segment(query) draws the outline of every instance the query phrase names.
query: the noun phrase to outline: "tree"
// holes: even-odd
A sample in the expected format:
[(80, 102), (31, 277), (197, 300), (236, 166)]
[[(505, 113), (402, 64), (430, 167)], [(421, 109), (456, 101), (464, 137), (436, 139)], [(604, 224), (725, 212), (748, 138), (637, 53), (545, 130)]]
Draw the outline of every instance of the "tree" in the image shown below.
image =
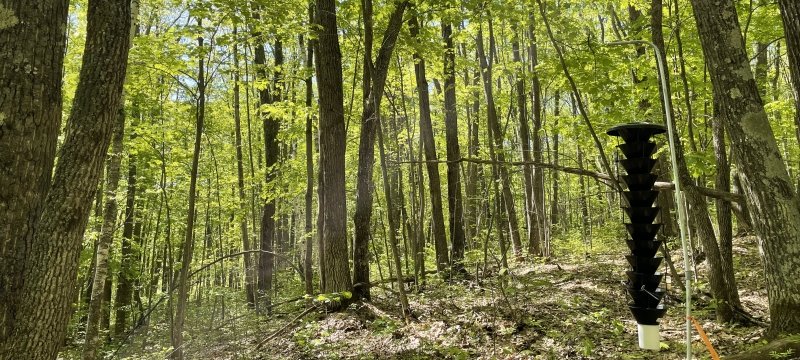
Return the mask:
[(353, 246), (353, 282), (356, 286), (354, 293), (355, 297), (369, 299), (369, 274), (368, 247), (371, 236), (372, 193), (374, 189), (373, 178), (375, 134), (379, 119), (379, 113), (390, 62), (397, 38), (402, 25), (402, 17), (408, 2), (404, 1), (398, 2), (390, 17), (377, 57), (373, 64), (372, 53), (372, 5), (371, 0), (365, 0), (362, 4), (365, 23), (365, 33), (364, 76), (362, 87), (364, 94), (364, 107), (361, 119), (362, 128), (359, 141), (356, 208), (354, 218), (355, 236)]
[[(205, 115), (206, 91), (205, 56), (203, 51), (204, 43), (204, 38), (200, 35), (197, 39), (198, 48), (197, 91), (196, 103), (194, 144), (191, 163), (187, 218), (186, 223), (185, 236), (181, 246), (181, 266), (179, 271), (177, 284), (178, 294), (177, 304), (172, 327), (171, 342), (174, 350), (171, 354), (171, 359), (184, 359), (183, 338), (183, 331), (187, 309), (188, 293), (190, 287), (189, 280), (189, 272), (192, 263), (194, 247), (194, 227), (196, 215), (197, 181), (202, 139), (204, 129)], [(197, 26), (202, 28), (202, 18), (197, 18)]]
[(695, 18), (720, 115), (731, 140), (734, 159), (741, 167), (745, 198), (753, 217), (753, 224), (763, 252), (771, 321), (769, 333), (773, 335), (800, 332), (800, 300), (796, 294), (800, 293), (800, 279), (795, 276), (795, 264), (800, 252), (796, 239), (800, 238), (800, 200), (789, 177), (750, 68), (743, 41), (734, 2), (730, 0), (692, 0)]
[[(31, 243), (35, 234), (35, 224), (42, 212), (41, 205), (51, 184), (52, 170), (61, 123), (62, 109), (61, 89), (66, 35), (65, 31), (68, 7), (68, 1), (53, 0), (40, 2), (39, 7), (23, 6), (21, 1), (10, 4), (5, 2), (0, 6), (3, 10), (3, 20), (0, 26), (0, 83), (15, 85), (6, 87), (0, 93), (0, 129), (0, 169), (0, 209), (4, 219), (0, 224), (0, 277), (0, 349), (8, 349), (10, 338), (16, 324), (22, 275), (26, 265), (27, 251), (25, 245)], [(39, 69), (36, 74), (17, 71), (24, 66)]]
[[(44, 150), (42, 162), (33, 167), (33, 174), (53, 171), (53, 178), (46, 193), (27, 200), (42, 201), (32, 205), (39, 209), (33, 227), (20, 234), (27, 236), (27, 254), (17, 247), (15, 256), (24, 256), (24, 262), (18, 264), (25, 282), (8, 295), (17, 300), (15, 317), (5, 324), (13, 325), (10, 335), (0, 343), (3, 358), (12, 358), (24, 353), (27, 359), (51, 359), (56, 357), (64, 336), (70, 313), (70, 305), (76, 294), (76, 283), (81, 242), (109, 144), (115, 127), (126, 70), (130, 34), (131, 8), (129, 0), (93, 1), (88, 4), (88, 28), (82, 70), (67, 125), (66, 134), (55, 170), (51, 169), (55, 153)], [(11, 103), (18, 104), (20, 112), (9, 112), (6, 122), (30, 121), (33, 130), (40, 126), (45, 138), (28, 133), (18, 138), (0, 138), (4, 149), (15, 141), (40, 142), (36, 146), (55, 146), (60, 113), (60, 80), (67, 2), (45, 2), (42, 7), (11, 6), (24, 11), (18, 16), (22, 21), (0, 31), (0, 44), (8, 44), (12, 50), (5, 55), (18, 54), (13, 61), (2, 61), (3, 65), (19, 61), (39, 63), (42, 77), (25, 79), (8, 73), (15, 65), (0, 67), (0, 77), (3, 83), (13, 83), (40, 89), (48, 101), (32, 103), (31, 93), (16, 92), (21, 98), (7, 97)], [(12, 181), (9, 177), (32, 176), (27, 171), (9, 172), (2, 177), (4, 184)], [(55, 48), (48, 60), (40, 60), (37, 51)], [(35, 192), (44, 190), (41, 182), (31, 182)], [(40, 121), (31, 121), (20, 114), (32, 114)], [(36, 34), (26, 39), (24, 34), (32, 28)], [(52, 109), (41, 104), (52, 104), (56, 111), (50, 116)], [(52, 81), (45, 86), (39, 80)], [(18, 189), (27, 197), (29, 192)], [(31, 181), (43, 180), (34, 176)]]
[(455, 50), (453, 43), (452, 24), (444, 19), (442, 25), (442, 36), (445, 42), (444, 63), (444, 90), (445, 114), (446, 146), (448, 189), (449, 226), (451, 243), (452, 243), (451, 259), (454, 271), (464, 271), (462, 262), (464, 258), (466, 243), (461, 178), (459, 162), (461, 157), (458, 136), (458, 117), (456, 95), (455, 70)]
[[(233, 75), (234, 89), (234, 99), (233, 103), (234, 109), (234, 123), (237, 171), (237, 187), (241, 211), (243, 212), (240, 222), (240, 228), (243, 250), (247, 251), (251, 250), (247, 218), (247, 207), (244, 189), (244, 172), (242, 148), (241, 114), (240, 105), (240, 87), (239, 83), (240, 77), (238, 44), (233, 44), (233, 53), (234, 71)], [(253, 261), (250, 253), (244, 254), (245, 288), (246, 297), (249, 306), (255, 306), (255, 287), (253, 269)], [(235, 26), (233, 31), (235, 35), (239, 32)]]
[(335, 0), (316, 0), (315, 24), (319, 26), (317, 37), (315, 63), (319, 101), (320, 155), (320, 208), (322, 223), (318, 228), (320, 232), (322, 248), (318, 249), (320, 256), (322, 279), (321, 291), (328, 293), (352, 290), (347, 251), (346, 215), (345, 177), (344, 179), (346, 137), (344, 125), (344, 117), (341, 52), (338, 39)]
[(107, 161), (106, 194), (106, 199), (103, 211), (103, 220), (100, 237), (98, 241), (96, 256), (96, 262), (86, 328), (86, 337), (83, 355), (83, 360), (92, 360), (97, 359), (101, 345), (100, 328), (101, 313), (104, 301), (103, 296), (105, 292), (106, 280), (108, 276), (110, 250), (117, 225), (118, 207), (116, 195), (120, 178), (120, 166), (122, 154), (124, 136), (125, 114), (124, 109), (119, 109), (118, 122), (114, 131), (112, 143), (112, 148)]
[(791, 84), (794, 92), (795, 110), (795, 114), (794, 121), (797, 140), (800, 141), (800, 2), (791, 0), (779, 0), (778, 3), (780, 9), (786, 44), (788, 61), (791, 78)]
[[(494, 153), (493, 160), (500, 164), (505, 163), (505, 158), (503, 142), (503, 134), (499, 123), (496, 106), (494, 101), (492, 67), (493, 61), (488, 60), (484, 46), (482, 27), (478, 30), (477, 44), (477, 51), (482, 74), (484, 94), (487, 104), (487, 127), (490, 135), (489, 137), (490, 141), (494, 147)], [(509, 225), (515, 257), (520, 258), (522, 257), (521, 243), (515, 205), (510, 186), (510, 176), (506, 167), (502, 165), (496, 166), (498, 178), (494, 180), (501, 182), (502, 190), (502, 203), (508, 217)], [(490, 43), (493, 37), (490, 32)], [(489, 49), (494, 47), (490, 44)]]
[[(436, 255), (437, 271), (444, 272), (449, 266), (448, 250), (442, 205), (441, 186), (438, 164), (438, 156), (436, 150), (431, 121), (429, 93), (428, 89), (429, 85), (426, 76), (426, 68), (425, 61), (417, 50), (414, 54), (416, 87), (419, 100), (419, 114), (420, 136), (425, 155), (432, 212), (432, 232)], [(417, 13), (413, 15), (410, 22), (410, 30), (412, 37), (418, 40), (420, 26)]]

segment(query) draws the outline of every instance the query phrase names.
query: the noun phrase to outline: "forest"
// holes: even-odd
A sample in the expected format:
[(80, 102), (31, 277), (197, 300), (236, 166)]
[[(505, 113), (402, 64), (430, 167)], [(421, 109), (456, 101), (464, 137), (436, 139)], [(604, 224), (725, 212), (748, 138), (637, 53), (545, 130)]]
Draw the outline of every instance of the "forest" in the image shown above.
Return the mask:
[(794, 0), (73, 0), (0, 0), (0, 359), (757, 359), (800, 359), (800, 1)]

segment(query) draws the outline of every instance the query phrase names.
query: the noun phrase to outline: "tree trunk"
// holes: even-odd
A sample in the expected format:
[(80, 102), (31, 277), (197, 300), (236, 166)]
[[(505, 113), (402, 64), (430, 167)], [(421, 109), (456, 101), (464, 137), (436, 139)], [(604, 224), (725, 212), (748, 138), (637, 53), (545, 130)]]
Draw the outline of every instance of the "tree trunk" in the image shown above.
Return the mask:
[[(495, 151), (495, 161), (502, 163), (506, 161), (503, 146), (503, 136), (498, 119), (492, 88), (492, 64), (488, 61), (483, 48), (483, 38), (482, 29), (479, 28), (477, 42), (477, 50), (482, 73), (484, 93), (487, 103), (487, 113), (488, 127), (490, 135), (490, 141), (494, 141)], [(514, 253), (517, 259), (522, 258), (522, 248), (518, 223), (513, 195), (510, 188), (510, 176), (507, 169), (504, 165), (498, 165), (497, 168), (499, 179), (501, 180), (502, 190), (503, 204), (507, 213)]]
[[(313, 160), (314, 156), (313, 147), (313, 117), (309, 114), (306, 118), (305, 138), (306, 162), (306, 174), (305, 213), (305, 250), (304, 254), (305, 286), (306, 295), (313, 295), (313, 266), (312, 262), (313, 240), (312, 234), (313, 228), (312, 220), (313, 210), (314, 173)], [(310, 75), (304, 80), (305, 86), (305, 104), (308, 109), (312, 109), (313, 95), (313, 89), (312, 76)], [(313, 46), (310, 40), (307, 49), (305, 66), (310, 69), (313, 67)], [(313, 5), (309, 5), (309, 21), (313, 23)], [(305, 45), (301, 40), (301, 46)]]
[[(556, 232), (560, 221), (560, 213), (559, 209), (560, 203), (559, 192), (560, 186), (560, 171), (551, 171), (551, 178), (552, 185), (551, 190), (551, 200), (550, 219), (551, 233)], [(553, 126), (551, 133), (552, 143), (552, 158), (551, 163), (555, 166), (559, 166), (559, 159), (560, 155), (559, 150), (559, 120), (561, 104), (561, 92), (557, 90), (555, 93), (554, 101)]]
[[(368, 247), (371, 236), (370, 225), (371, 227), (373, 181), (374, 153), (375, 134), (379, 112), (390, 61), (399, 32), (402, 26), (402, 16), (408, 2), (402, 1), (397, 4), (389, 20), (377, 58), (373, 62), (371, 50), (365, 50), (364, 90), (365, 97), (359, 146), (359, 158), (358, 162), (356, 210), (354, 216), (355, 235), (353, 248), (353, 283), (358, 285), (354, 290), (354, 297), (369, 299), (369, 252)], [(370, 0), (365, 0), (363, 6), (365, 21), (366, 42), (365, 46), (371, 49), (372, 28), (372, 5)]]
[[(240, 229), (242, 239), (243, 251), (251, 251), (251, 247), (248, 229), (248, 212), (247, 201), (244, 191), (244, 172), (242, 146), (241, 115), (240, 107), (239, 64), (239, 59), (238, 44), (233, 44), (233, 51), (234, 73), (233, 79), (234, 83), (234, 105), (235, 144), (236, 150), (237, 174), (237, 186), (240, 205), (239, 208), (241, 212)], [(249, 252), (244, 254), (245, 287), (246, 299), (249, 307), (255, 307), (254, 271), (253, 260)], [(236, 35), (238, 32), (235, 26), (233, 32)]]
[(321, 242), (324, 248), (319, 249), (321, 261), (322, 284), (321, 291), (327, 293), (352, 290), (352, 285), (349, 268), (346, 226), (345, 161), (346, 135), (344, 125), (342, 66), (336, 18), (335, 0), (316, 0), (316, 23), (319, 28), (315, 61), (319, 102), (320, 122), (320, 193), (322, 226), (317, 228), (321, 235)]
[(118, 122), (115, 127), (111, 150), (107, 163), (106, 194), (103, 212), (103, 222), (97, 247), (96, 264), (93, 279), (91, 298), (88, 313), (86, 332), (86, 338), (83, 353), (83, 360), (94, 360), (99, 358), (99, 351), (102, 345), (100, 334), (100, 323), (106, 283), (108, 276), (108, 265), (113, 238), (116, 228), (118, 205), (116, 198), (120, 175), (120, 169), (123, 147), (125, 120), (125, 112), (121, 106), (118, 116)]
[(462, 265), (466, 243), (464, 220), (463, 200), (461, 190), (461, 182), (460, 165), (456, 161), (461, 158), (458, 137), (457, 106), (455, 76), (455, 50), (452, 35), (452, 25), (448, 22), (442, 22), (442, 36), (445, 42), (444, 65), (444, 91), (446, 135), (448, 192), (449, 222), (450, 237), (452, 244), (451, 258), (454, 271), (460, 272), (464, 270)]
[(773, 335), (784, 333), (796, 333), (800, 331), (800, 278), (796, 277), (797, 260), (800, 256), (800, 248), (796, 241), (800, 236), (800, 204), (780, 153), (749, 65), (734, 4), (732, 0), (692, 0), (696, 20), (703, 50), (710, 73), (713, 89), (726, 130), (730, 137), (734, 158), (741, 166), (742, 180), (746, 201), (753, 215), (754, 226), (763, 252), (771, 321), (769, 333)]
[[(417, 92), (419, 99), (420, 138), (424, 148), (428, 178), (430, 198), (431, 202), (433, 235), (438, 271), (443, 272), (449, 267), (449, 258), (445, 226), (444, 221), (440, 177), (438, 165), (438, 156), (436, 150), (431, 121), (428, 87), (429, 85), (426, 76), (426, 66), (425, 61), (417, 51), (414, 56)], [(418, 40), (420, 26), (416, 14), (411, 18), (410, 25), (411, 35)]]
[[(513, 33), (512, 42), (513, 61), (521, 64), (522, 73), (516, 75), (515, 88), (518, 112), (519, 128), (519, 137), (521, 144), (521, 148), (522, 158), (524, 162), (531, 162), (531, 144), (528, 114), (527, 107), (527, 94), (525, 90), (525, 69), (521, 54), (519, 39), (519, 31), (515, 23), (512, 28)], [(533, 182), (533, 168), (530, 164), (523, 166), (523, 183), (525, 194), (525, 214), (524, 218), (526, 223), (528, 245), (527, 249), (530, 256), (540, 256), (540, 245), (537, 238), (538, 228), (535, 216), (535, 206)]]
[[(535, 23), (535, 16), (533, 11), (529, 16), (530, 21), (528, 33), (530, 39), (529, 54), (530, 68), (533, 74), (531, 91), (533, 128), (532, 135), (532, 149), (533, 161), (540, 163), (542, 162), (542, 144), (541, 140), (542, 120), (542, 111), (541, 86), (536, 68), (538, 64), (538, 46), (536, 38)], [(535, 166), (532, 170), (532, 188), (533, 196), (532, 200), (533, 210), (533, 219), (531, 245), (532, 249), (529, 246), (529, 251), (533, 250), (533, 256), (540, 256), (544, 255), (542, 247), (542, 243), (546, 242), (547, 237), (544, 205), (545, 201), (544, 190), (544, 171), (541, 167)]]
[[(174, 350), (171, 354), (171, 359), (184, 359), (183, 336), (183, 331), (187, 307), (188, 293), (190, 286), (188, 277), (191, 266), (194, 247), (194, 230), (197, 187), (197, 180), (201, 148), (202, 136), (204, 129), (206, 95), (205, 64), (203, 52), (199, 52), (198, 66), (197, 89), (196, 127), (192, 160), (191, 164), (186, 227), (184, 240), (181, 246), (181, 266), (177, 285), (178, 291), (178, 297), (174, 320), (172, 326), (171, 343)], [(201, 35), (198, 39), (198, 46), (201, 50), (204, 45), (204, 39)], [(198, 19), (198, 27), (202, 27), (202, 19)]]
[[(118, 276), (115, 303), (115, 318), (114, 337), (122, 337), (127, 330), (128, 325), (127, 323), (130, 313), (133, 288), (133, 280), (136, 255), (132, 245), (134, 226), (136, 219), (135, 207), (137, 171), (135, 154), (130, 153), (128, 157), (128, 167), (126, 201), (125, 216), (123, 226), (121, 246), (121, 256), (120, 269)], [(135, 139), (135, 126), (136, 122), (134, 121), (131, 139)]]
[[(9, 349), (15, 339), (10, 338), (17, 320), (17, 308), (21, 299), (19, 293), (28, 255), (26, 244), (30, 244), (34, 236), (34, 225), (42, 211), (42, 202), (49, 188), (62, 116), (62, 97), (61, 90), (64, 54), (66, 46), (66, 26), (69, 1), (59, 0), (39, 1), (35, 7), (20, 1), (15, 2), (12, 9), (7, 8), (9, 1), (0, 6), (8, 18), (0, 27), (0, 83), (4, 84), (0, 92), (0, 167), (0, 208), (4, 220), (0, 224), (0, 321), (0, 349)], [(20, 72), (23, 67), (30, 70)]]
[(795, 115), (794, 119), (795, 125), (795, 133), (797, 141), (800, 142), (800, 2), (793, 0), (779, 0), (778, 4), (780, 8), (787, 50), (787, 54), (795, 105)]
[[(24, 285), (11, 297), (19, 300), (11, 342), (0, 344), (0, 358), (14, 358), (24, 353), (26, 359), (40, 360), (55, 358), (62, 344), (76, 290), (76, 283), (82, 239), (111, 138), (115, 127), (126, 69), (130, 31), (131, 6), (128, 0), (94, 1), (88, 3), (86, 42), (81, 73), (58, 162), (53, 174), (53, 181), (41, 206), (42, 212), (34, 226), (35, 233), (27, 245), (28, 251), (21, 275), (25, 278)], [(49, 3), (39, 7), (21, 7), (22, 24), (0, 32), (0, 44), (8, 44), (14, 36), (23, 41), (30, 41), (37, 55), (23, 49), (13, 50), (19, 45), (9, 44), (10, 54), (15, 54), (14, 61), (2, 61), (6, 66), (0, 66), (0, 79), (7, 83), (30, 85), (32, 90), (17, 90), (15, 94), (43, 94), (48, 97), (29, 105), (46, 107), (60, 115), (60, 77), (49, 77), (50, 73), (60, 75), (63, 37), (55, 32), (63, 32), (66, 3)], [(19, 66), (16, 59), (34, 63), (46, 57), (37, 72), (54, 84), (34, 92), (36, 87), (26, 73), (24, 79), (9, 78), (5, 72)], [(10, 117), (8, 112), (6, 122), (25, 121), (48, 135), (51, 125), (44, 116), (40, 121)], [(24, 38), (26, 30), (46, 38), (52, 32), (54, 42), (37, 45), (37, 39)], [(6, 98), (28, 114), (43, 116), (28, 107), (25, 99)], [(50, 174), (53, 158), (45, 158), (39, 166), (46, 166), (45, 171)], [(26, 132), (30, 145), (39, 140), (37, 132)], [(52, 20), (55, 28), (36, 16), (40, 15), (46, 17), (55, 16)], [(16, 180), (32, 174), (21, 172), (10, 172)], [(52, 56), (42, 56), (41, 49), (54, 49)], [(34, 146), (55, 146), (45, 141)], [(39, 179), (34, 177), (29, 184), (38, 184)], [(7, 144), (5, 137), (0, 143)]]

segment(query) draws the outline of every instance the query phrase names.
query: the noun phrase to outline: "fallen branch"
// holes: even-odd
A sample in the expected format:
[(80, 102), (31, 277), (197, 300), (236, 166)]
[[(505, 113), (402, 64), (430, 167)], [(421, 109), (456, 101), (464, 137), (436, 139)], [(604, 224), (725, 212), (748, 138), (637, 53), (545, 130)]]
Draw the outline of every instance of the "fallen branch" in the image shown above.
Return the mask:
[(317, 308), (314, 307), (309, 307), (282, 327), (271, 334), (256, 345), (255, 349), (257, 350), (274, 338), (278, 336), (281, 333), (303, 317), (311, 312)]

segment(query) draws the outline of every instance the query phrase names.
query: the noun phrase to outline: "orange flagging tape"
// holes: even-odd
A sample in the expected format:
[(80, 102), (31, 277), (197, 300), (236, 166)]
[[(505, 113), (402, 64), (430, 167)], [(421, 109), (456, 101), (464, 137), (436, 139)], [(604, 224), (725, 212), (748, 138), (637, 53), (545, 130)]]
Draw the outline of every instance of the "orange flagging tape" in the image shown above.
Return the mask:
[(690, 316), (689, 318), (697, 331), (706, 347), (709, 351), (712, 359), (715, 360), (720, 360), (720, 358), (702, 327), (696, 319)]

